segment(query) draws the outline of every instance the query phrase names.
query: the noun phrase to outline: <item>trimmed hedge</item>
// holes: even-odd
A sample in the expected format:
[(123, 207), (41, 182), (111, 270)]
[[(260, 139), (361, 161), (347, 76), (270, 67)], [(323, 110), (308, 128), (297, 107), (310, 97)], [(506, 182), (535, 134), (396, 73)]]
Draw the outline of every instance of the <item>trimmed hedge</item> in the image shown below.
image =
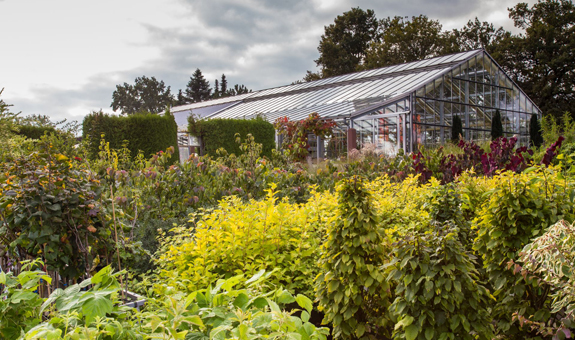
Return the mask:
[(57, 133), (57, 131), (54, 127), (48, 126), (42, 126), (22, 125), (18, 127), (20, 131), (16, 133), (23, 136), (27, 138), (32, 139), (39, 139), (46, 134), (53, 133)]
[(88, 143), (89, 157), (93, 159), (97, 158), (102, 134), (105, 134), (105, 140), (110, 143), (110, 148), (121, 148), (124, 141), (128, 141), (128, 149), (130, 149), (132, 156), (136, 156), (139, 150), (143, 151), (145, 156), (149, 157), (160, 151), (163, 151), (172, 146), (176, 149), (172, 158), (174, 162), (179, 162), (179, 151), (177, 141), (177, 125), (172, 114), (159, 115), (147, 113), (136, 114), (127, 116), (116, 116), (107, 114), (101, 112), (94, 112), (85, 117), (83, 123), (83, 137)]
[(243, 141), (246, 137), (250, 133), (254, 138), (256, 143), (262, 144), (262, 154), (270, 158), (275, 147), (275, 130), (272, 124), (260, 117), (252, 119), (222, 119), (196, 120), (193, 115), (188, 118), (188, 131), (190, 134), (200, 138), (202, 145), (204, 154), (215, 156), (217, 149), (224, 148), (228, 153), (237, 155), (242, 154), (239, 145), (236, 141), (235, 134), (239, 133)]

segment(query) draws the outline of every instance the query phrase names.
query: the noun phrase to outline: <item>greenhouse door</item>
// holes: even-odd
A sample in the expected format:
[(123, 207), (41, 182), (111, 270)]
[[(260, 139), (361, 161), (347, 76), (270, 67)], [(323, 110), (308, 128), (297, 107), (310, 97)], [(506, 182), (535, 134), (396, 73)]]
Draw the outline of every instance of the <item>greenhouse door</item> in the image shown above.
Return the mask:
[(390, 155), (395, 155), (400, 149), (405, 148), (406, 142), (405, 144), (406, 129), (405, 120), (406, 112), (402, 112), (400, 113), (393, 113), (365, 116), (355, 119), (354, 122), (363, 121), (371, 121), (373, 128), (373, 140), (378, 152)]

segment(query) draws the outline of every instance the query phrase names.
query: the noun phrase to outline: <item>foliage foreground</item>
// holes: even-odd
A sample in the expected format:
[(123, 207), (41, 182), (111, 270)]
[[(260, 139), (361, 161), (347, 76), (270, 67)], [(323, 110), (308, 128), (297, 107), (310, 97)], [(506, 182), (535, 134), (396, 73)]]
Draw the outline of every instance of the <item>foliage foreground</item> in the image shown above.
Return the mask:
[[(262, 157), (262, 147), (250, 136), (239, 143), (240, 155), (217, 151), (215, 156), (191, 157), (187, 162), (173, 164), (174, 151), (171, 147), (146, 159), (141, 153), (134, 158), (129, 148), (115, 149), (103, 140), (96, 159), (70, 136), (47, 134), (38, 139), (10, 136), (10, 149), (2, 150), (0, 169), (0, 286), (0, 337), (8, 339), (325, 339), (330, 336), (336, 339), (569, 339), (574, 322), (573, 265), (573, 220), (575, 216), (575, 163), (571, 138), (546, 133), (542, 148), (517, 147), (517, 139), (497, 138), (484, 148), (470, 141), (459, 141), (452, 153), (443, 148), (387, 157), (365, 150), (356, 152), (357, 159), (308, 165), (294, 161), (293, 154), (274, 151), (270, 157)], [(142, 295), (146, 302), (141, 311), (127, 306), (127, 289)]]

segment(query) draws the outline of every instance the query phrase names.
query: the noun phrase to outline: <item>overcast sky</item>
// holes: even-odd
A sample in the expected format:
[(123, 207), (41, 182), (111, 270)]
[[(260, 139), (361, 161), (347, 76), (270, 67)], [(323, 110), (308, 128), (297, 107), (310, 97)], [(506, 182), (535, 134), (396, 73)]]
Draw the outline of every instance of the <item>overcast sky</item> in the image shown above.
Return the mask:
[(171, 86), (173, 94), (184, 88), (194, 70), (199, 67), (211, 84), (225, 72), (230, 85), (238, 83), (255, 90), (288, 84), (303, 77), (307, 70), (316, 70), (314, 61), (318, 56), (317, 47), (325, 25), (331, 24), (336, 16), (354, 7), (374, 10), (378, 18), (397, 15), (408, 16), (423, 14), (440, 21), (445, 29), (460, 28), (469, 20), (477, 17), (516, 32), (506, 10), (519, 2), (504, 0), (381, 0), (377, 1), (317, 0), (214, 0), (208, 1), (180, 0), (0, 0), (0, 89), (5, 88), (2, 98), (13, 106), (12, 112), (22, 111), (22, 115), (45, 114), (56, 120), (64, 118), (81, 121), (84, 115), (100, 108), (109, 113), (112, 94), (117, 84), (132, 83), (137, 76), (153, 76)]

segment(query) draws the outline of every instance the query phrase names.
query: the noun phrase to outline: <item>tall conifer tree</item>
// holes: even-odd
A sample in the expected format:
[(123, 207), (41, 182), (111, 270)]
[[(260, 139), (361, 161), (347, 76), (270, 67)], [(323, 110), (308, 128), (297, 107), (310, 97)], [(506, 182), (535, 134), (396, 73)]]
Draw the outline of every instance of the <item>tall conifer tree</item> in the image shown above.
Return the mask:
[(212, 96), (213, 99), (219, 98), (221, 95), (219, 87), (219, 82), (217, 78), (215, 81), (214, 92)]
[(208, 81), (204, 77), (200, 69), (198, 67), (190, 79), (187, 85), (185, 92), (187, 97), (190, 102), (200, 102), (211, 99), (211, 89)]
[(222, 94), (223, 97), (227, 92), (227, 80), (225, 74), (222, 74), (221, 79), (220, 87), (220, 91)]

